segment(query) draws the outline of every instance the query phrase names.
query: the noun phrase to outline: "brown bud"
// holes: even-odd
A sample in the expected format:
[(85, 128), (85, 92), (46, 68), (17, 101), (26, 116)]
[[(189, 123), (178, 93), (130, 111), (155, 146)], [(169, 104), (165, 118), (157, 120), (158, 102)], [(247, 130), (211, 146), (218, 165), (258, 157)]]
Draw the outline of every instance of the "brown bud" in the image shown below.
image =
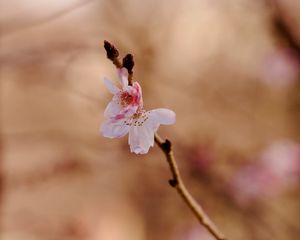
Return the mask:
[(175, 187), (178, 185), (178, 181), (175, 179), (171, 179), (167, 182), (169, 182), (170, 186)]
[(119, 56), (119, 52), (118, 51), (115, 47), (115, 46), (108, 42), (109, 41), (104, 40), (104, 47), (106, 51), (107, 54), (107, 58), (113, 61), (115, 59)]
[(129, 74), (132, 74), (133, 72), (132, 70), (134, 66), (134, 62), (133, 55), (131, 54), (127, 54), (123, 59), (123, 67), (125, 67), (128, 71)]
[(171, 143), (167, 138), (164, 143), (162, 145), (163, 150), (167, 153), (169, 153), (171, 150)]

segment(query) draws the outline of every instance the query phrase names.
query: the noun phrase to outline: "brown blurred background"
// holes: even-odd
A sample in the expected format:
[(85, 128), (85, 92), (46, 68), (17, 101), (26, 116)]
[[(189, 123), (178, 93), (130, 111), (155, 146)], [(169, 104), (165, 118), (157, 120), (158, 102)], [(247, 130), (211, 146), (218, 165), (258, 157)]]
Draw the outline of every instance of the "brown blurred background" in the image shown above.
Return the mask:
[(298, 240), (300, 235), (300, 177), (300, 74), (299, 70), (300, 56), (300, 2), (293, 0), (278, 0), (277, 6), (266, 0), (176, 0), (172, 1), (146, 0), (77, 0), (53, 1), (13, 0), (0, 2), (0, 75), (1, 95), (0, 132), (0, 181), (0, 240), (208, 240), (212, 239), (200, 225), (167, 182), (170, 175), (163, 155), (156, 146), (146, 155), (139, 156), (130, 154), (126, 138), (112, 140), (103, 138), (99, 133), (99, 127), (103, 119), (103, 111), (111, 96), (104, 87), (102, 79), (106, 77), (118, 82), (114, 67), (107, 59), (102, 45), (105, 38), (115, 44), (124, 55), (130, 51), (135, 57), (135, 78), (142, 86), (146, 109), (168, 107), (177, 113), (177, 124), (159, 128), (159, 134), (173, 140), (176, 157), (186, 185), (211, 217), (230, 240)]

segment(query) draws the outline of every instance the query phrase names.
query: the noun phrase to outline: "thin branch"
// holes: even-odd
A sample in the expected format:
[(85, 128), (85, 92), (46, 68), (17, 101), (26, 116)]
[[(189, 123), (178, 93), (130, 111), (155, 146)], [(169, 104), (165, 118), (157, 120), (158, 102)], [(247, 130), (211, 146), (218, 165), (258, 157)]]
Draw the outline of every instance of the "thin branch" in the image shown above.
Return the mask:
[(271, 6), (273, 11), (273, 24), (275, 31), (275, 35), (284, 43), (286, 48), (290, 49), (292, 53), (293, 60), (295, 60), (298, 68), (297, 73), (297, 80), (291, 88), (289, 95), (289, 108), (291, 116), (293, 127), (295, 131), (293, 131), (295, 137), (299, 140), (300, 131), (299, 124), (300, 116), (299, 112), (300, 106), (300, 73), (299, 69), (300, 59), (300, 42), (297, 38), (297, 34), (293, 31), (293, 27), (290, 26), (291, 22), (287, 14), (286, 9), (285, 11), (278, 0), (268, 0)]
[[(207, 215), (199, 204), (195, 200), (186, 188), (180, 175), (178, 167), (172, 150), (172, 146), (170, 140), (163, 141), (162, 138), (155, 134), (155, 141), (165, 154), (167, 161), (169, 165), (172, 176), (172, 180), (169, 180), (169, 184), (176, 189), (178, 193), (199, 221), (201, 225), (205, 227), (211, 234), (217, 240), (227, 240), (223, 235), (217, 228)], [(123, 59), (122, 65), (119, 60), (119, 53), (115, 46), (108, 42), (109, 41), (104, 41), (104, 47), (107, 54), (107, 58), (111, 60), (117, 68), (125, 67), (128, 71), (129, 75), (129, 85), (132, 85), (132, 82), (134, 62), (132, 54), (127, 54)]]
[(202, 225), (218, 240), (225, 240), (225, 238), (221, 232), (217, 228), (207, 215), (202, 208), (195, 200), (186, 188), (180, 174), (172, 149), (172, 145), (169, 140), (163, 141), (161, 137), (157, 134), (155, 134), (155, 141), (157, 144), (165, 154), (167, 162), (169, 165), (172, 176), (172, 179), (169, 180), (169, 184), (176, 189), (178, 193), (199, 221), (201, 225)]

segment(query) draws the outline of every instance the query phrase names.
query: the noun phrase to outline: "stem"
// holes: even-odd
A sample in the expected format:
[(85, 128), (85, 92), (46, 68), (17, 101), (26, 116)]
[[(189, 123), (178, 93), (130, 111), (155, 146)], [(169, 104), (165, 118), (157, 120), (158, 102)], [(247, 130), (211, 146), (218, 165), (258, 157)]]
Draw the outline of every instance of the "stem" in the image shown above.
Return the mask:
[(178, 193), (199, 221), (201, 225), (202, 225), (214, 236), (216, 240), (226, 240), (222, 233), (218, 230), (216, 226), (210, 219), (199, 204), (195, 200), (186, 188), (180, 175), (179, 171), (173, 152), (171, 148), (171, 143), (169, 140), (163, 141), (159, 135), (155, 134), (155, 141), (157, 144), (165, 154), (167, 162), (169, 165), (172, 176), (172, 180), (169, 180), (170, 185), (176, 189)]
[[(171, 186), (175, 188), (184, 201), (192, 211), (202, 225), (214, 236), (216, 240), (226, 240), (222, 233), (219, 231), (215, 225), (206, 214), (200, 205), (196, 202), (192, 196), (188, 191), (185, 186), (181, 178), (175, 158), (173, 152), (171, 148), (171, 143), (169, 140), (163, 141), (162, 138), (155, 134), (155, 141), (165, 154), (168, 163), (173, 177), (169, 182)], [(116, 47), (107, 41), (104, 41), (104, 47), (106, 51), (108, 60), (109, 58), (117, 68), (125, 67), (128, 71), (129, 76), (128, 77), (129, 85), (132, 85), (132, 82), (134, 62), (132, 54), (127, 54), (123, 59), (122, 64), (119, 59), (119, 53)]]

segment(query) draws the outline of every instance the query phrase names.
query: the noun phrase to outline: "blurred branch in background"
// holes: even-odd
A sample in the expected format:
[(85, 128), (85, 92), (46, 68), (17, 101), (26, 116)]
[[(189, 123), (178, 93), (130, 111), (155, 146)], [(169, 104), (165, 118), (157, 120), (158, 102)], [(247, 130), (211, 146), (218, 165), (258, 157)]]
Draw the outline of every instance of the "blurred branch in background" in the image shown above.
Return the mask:
[[(2, 213), (3, 213), (4, 209), (2, 207), (3, 207), (3, 198), (4, 198), (4, 153), (3, 153), (3, 149), (4, 149), (3, 143), (4, 144), (4, 141), (3, 141), (3, 134), (2, 134), (2, 118), (1, 118), (1, 114), (3, 113), (1, 112), (1, 107), (0, 107), (0, 236), (1, 236), (1, 233), (3, 231), (3, 228), (2, 228), (2, 222), (3, 222), (3, 214)], [(1, 98), (1, 93), (0, 93), (0, 106), (2, 106), (2, 98)], [(2, 83), (0, 78), (0, 86), (1, 86)], [(0, 92), (2, 91), (2, 88), (0, 87)], [(0, 69), (0, 75), (1, 75), (1, 69)], [(1, 31), (1, 29), (0, 30)]]
[(82, 7), (84, 7), (89, 4), (96, 0), (82, 0), (72, 5), (65, 7), (65, 8), (48, 15), (49, 16), (43, 16), (42, 19), (36, 20), (34, 22), (30, 23), (22, 23), (15, 26), (13, 24), (11, 27), (9, 23), (2, 22), (1, 24), (2, 28), (2, 32), (1, 37), (7, 36), (8, 35), (13, 34), (19, 31), (26, 31), (32, 28), (43, 25), (44, 24), (48, 24), (52, 22), (53, 21), (57, 20), (62, 17), (75, 11)]
[[(3, 120), (2, 116), (3, 114), (2, 109), (4, 104), (3, 97), (2, 99), (3, 94), (2, 77), (2, 66), (0, 63), (0, 238), (3, 231), (3, 215), (4, 209), (3, 209), (4, 189), (4, 145), (3, 126), (2, 122)], [(0, 20), (0, 53), (1, 51), (1, 43), (2, 29), (2, 25)]]
[(288, 16), (286, 15), (282, 9), (281, 4), (285, 4), (279, 0), (268, 0), (270, 1), (274, 16), (274, 24), (275, 34), (286, 43), (289, 48), (293, 51), (294, 54), (298, 59), (300, 65), (300, 44), (298, 38), (297, 40), (294, 32), (293, 32), (291, 27), (287, 21)]

